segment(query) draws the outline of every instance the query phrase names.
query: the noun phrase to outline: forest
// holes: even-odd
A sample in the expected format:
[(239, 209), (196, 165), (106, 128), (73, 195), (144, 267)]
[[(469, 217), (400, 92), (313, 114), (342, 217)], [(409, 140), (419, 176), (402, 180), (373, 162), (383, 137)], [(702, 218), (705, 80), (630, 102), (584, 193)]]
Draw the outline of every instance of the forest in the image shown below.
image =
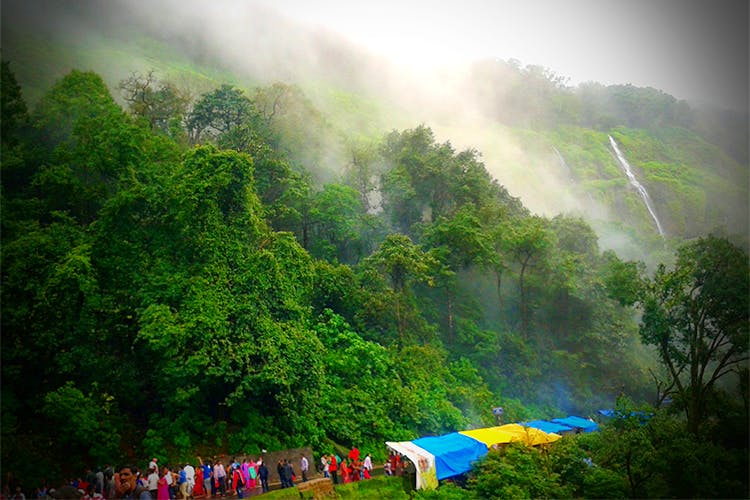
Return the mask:
[[(424, 124), (346, 143), (348, 160), (337, 179), (322, 181), (304, 166), (327, 145), (293, 124), (324, 119), (299, 88), (279, 82), (247, 91), (226, 83), (191, 99), (170, 81), (136, 73), (111, 90), (97, 73), (73, 70), (55, 83), (30, 110), (8, 61), (2, 63), (2, 468), (32, 483), (69, 477), (89, 467), (157, 456), (174, 463), (219, 453), (235, 454), (307, 446), (323, 454), (355, 445), (384, 457), (384, 442), (495, 424), (491, 407), (504, 406), (508, 422), (575, 414), (591, 416), (601, 407), (656, 415), (646, 423), (623, 417), (597, 434), (566, 440), (547, 454), (515, 447), (488, 456), (471, 475), (466, 491), (447, 486), (442, 494), (472, 497), (746, 497), (748, 489), (748, 248), (725, 234), (704, 234), (664, 248), (671, 258), (653, 267), (600, 248), (596, 231), (579, 215), (536, 216), (486, 171), (479, 150), (453, 148)], [(579, 465), (588, 452), (598, 467), (589, 471)], [(551, 135), (543, 126), (533, 134)]]
[[(614, 410), (598, 432), (565, 436), (548, 447), (509, 446), (491, 451), (460, 482), (416, 493), (419, 498), (741, 498), (750, 497), (748, 321), (750, 222), (747, 112), (714, 109), (678, 99), (659, 89), (591, 82), (574, 86), (548, 68), (507, 60), (484, 60), (450, 74), (413, 76), (333, 37), (310, 32), (259, 11), (239, 20), (192, 18), (184, 8), (168, 19), (157, 2), (9, 2), (3, 12), (0, 102), (0, 301), (0, 470), (4, 487), (12, 473), (29, 496), (43, 479), (53, 485), (104, 465), (196, 462), (198, 457), (232, 456), (310, 447), (317, 458), (356, 446), (381, 464), (387, 455), (386, 443), (496, 425), (493, 408), (503, 407), (505, 423), (576, 415), (599, 419), (598, 409)], [(399, 483), (376, 478), (338, 496), (357, 498), (408, 498)], [(653, 202), (653, 214), (624, 171), (624, 159)]]

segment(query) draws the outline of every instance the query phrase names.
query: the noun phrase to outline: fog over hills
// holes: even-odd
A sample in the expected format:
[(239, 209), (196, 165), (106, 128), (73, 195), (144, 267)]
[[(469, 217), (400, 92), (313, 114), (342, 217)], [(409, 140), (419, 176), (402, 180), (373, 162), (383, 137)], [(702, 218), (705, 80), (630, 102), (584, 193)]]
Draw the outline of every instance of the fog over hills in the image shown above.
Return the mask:
[[(308, 22), (285, 2), (280, 9), (257, 2), (181, 2), (169, 0), (157, 2), (75, 0), (70, 2), (39, 0), (31, 2), (6, 2), (3, 6), (3, 58), (10, 60), (22, 86), (32, 87), (32, 97), (72, 68), (89, 69), (102, 74), (112, 89), (130, 73), (155, 70), (160, 77), (176, 80), (197, 96), (217, 84), (216, 78), (234, 78), (229, 82), (244, 88), (280, 81), (300, 86), (313, 103), (327, 115), (337, 130), (349, 135), (373, 136), (391, 130), (426, 124), (434, 130), (439, 141), (449, 141), (457, 149), (478, 149), (489, 172), (532, 211), (549, 217), (562, 212), (584, 214), (588, 220), (613, 220), (611, 208), (576, 189), (554, 144), (536, 140), (541, 153), (531, 155), (516, 133), (497, 119), (504, 114), (504, 96), (518, 84), (518, 70), (537, 61), (461, 60), (447, 53), (444, 62), (432, 55), (431, 64), (409, 64), (408, 58), (389, 58), (384, 52), (357, 43), (316, 20)], [(44, 57), (44, 50), (27, 50), (28, 39), (62, 45), (69, 58), (40, 67), (29, 57)], [(332, 148), (322, 168), (335, 172), (348, 161), (345, 153)], [(621, 245), (624, 235), (602, 235), (604, 247)], [(341, 110), (342, 93), (354, 96), (354, 109)], [(550, 70), (543, 76), (559, 80), (562, 86), (569, 85), (568, 75), (557, 75)], [(739, 116), (740, 131), (747, 126), (747, 111)], [(724, 78), (732, 78), (744, 73), (741, 65)], [(599, 11), (592, 7), (591, 24), (606, 21), (592, 16)], [(737, 60), (737, 54), (727, 54), (725, 64)], [(695, 55), (705, 57), (708, 48)], [(674, 13), (678, 19), (688, 13)]]

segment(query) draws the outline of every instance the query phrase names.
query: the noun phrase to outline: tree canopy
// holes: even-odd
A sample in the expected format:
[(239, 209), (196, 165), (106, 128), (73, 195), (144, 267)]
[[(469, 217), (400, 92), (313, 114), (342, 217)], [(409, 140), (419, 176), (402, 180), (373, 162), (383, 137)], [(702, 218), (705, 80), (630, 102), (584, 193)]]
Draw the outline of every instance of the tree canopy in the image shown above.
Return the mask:
[[(429, 126), (392, 132), (353, 151), (351, 164), (336, 182), (321, 183), (306, 167), (326, 145), (308, 146), (309, 130), (293, 134), (295, 118), (323, 120), (299, 89), (278, 84), (249, 93), (227, 84), (191, 100), (172, 84), (135, 76), (123, 84), (127, 109), (121, 109), (98, 74), (74, 70), (55, 84), (29, 114), (9, 66), (3, 63), (2, 215), (2, 461), (26, 477), (62, 477), (89, 464), (152, 455), (183, 461), (197, 452), (241, 454), (310, 444), (318, 453), (350, 445), (380, 450), (383, 442), (492, 424), (492, 406), (506, 405), (508, 419), (520, 420), (563, 413), (590, 414), (622, 392), (641, 400), (651, 394), (648, 356), (644, 356), (630, 305), (642, 305), (641, 340), (656, 347), (693, 432), (727, 408), (741, 416), (733, 384), (718, 384), (747, 358), (747, 255), (724, 238), (707, 237), (680, 248), (672, 271), (664, 265), (648, 278), (644, 266), (601, 251), (594, 230), (578, 216), (551, 218), (532, 214), (488, 173), (477, 152), (437, 142)], [(564, 495), (586, 491), (560, 485), (555, 467), (544, 456), (510, 450), (505, 457), (493, 455), (482, 468), (501, 478), (504, 494)], [(513, 483), (515, 466), (551, 473), (544, 484)], [(478, 478), (473, 487), (481, 494), (501, 484)]]

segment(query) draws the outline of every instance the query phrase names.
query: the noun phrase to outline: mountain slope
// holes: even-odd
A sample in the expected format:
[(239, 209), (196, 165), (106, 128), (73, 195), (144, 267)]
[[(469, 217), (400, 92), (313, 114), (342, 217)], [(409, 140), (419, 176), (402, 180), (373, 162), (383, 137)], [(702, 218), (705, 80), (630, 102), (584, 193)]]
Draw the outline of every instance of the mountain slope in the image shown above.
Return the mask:
[[(319, 181), (332, 181), (351, 160), (347, 149), (353, 143), (379, 139), (387, 130), (425, 124), (434, 129), (439, 140), (450, 141), (455, 147), (480, 150), (488, 170), (532, 211), (548, 215), (562, 212), (580, 214), (597, 227), (603, 242), (629, 242), (615, 248), (641, 259), (662, 247), (642, 200), (629, 184), (609, 144), (608, 135), (613, 135), (653, 200), (668, 237), (682, 239), (717, 230), (748, 237), (748, 177), (746, 139), (729, 118), (717, 121), (718, 113), (705, 113), (654, 89), (589, 84), (576, 88), (564, 87), (562, 78), (542, 68), (493, 61), (424, 73), (390, 64), (329, 33), (295, 24), (265, 9), (250, 7), (232, 12), (209, 11), (200, 16), (166, 1), (166, 10), (122, 1), (105, 6), (85, 0), (59, 5), (55, 2), (13, 4), (3, 12), (3, 58), (10, 61), (27, 98), (32, 104), (53, 82), (74, 68), (99, 72), (112, 90), (128, 75), (155, 70), (157, 77), (179, 85), (195, 97), (226, 82), (251, 92), (254, 87), (280, 80), (300, 87), (328, 125), (315, 127), (317, 154), (297, 155)], [(619, 235), (606, 234), (607, 226)]]

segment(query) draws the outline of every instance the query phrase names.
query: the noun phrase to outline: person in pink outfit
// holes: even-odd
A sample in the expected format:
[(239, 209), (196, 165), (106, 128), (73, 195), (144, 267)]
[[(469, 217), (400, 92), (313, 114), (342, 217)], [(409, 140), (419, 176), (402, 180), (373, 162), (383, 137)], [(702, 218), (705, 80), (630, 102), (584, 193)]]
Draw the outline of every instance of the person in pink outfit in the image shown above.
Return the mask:
[(158, 481), (157, 496), (157, 500), (169, 500), (169, 490), (166, 476), (171, 473), (167, 467), (163, 467), (161, 476)]

